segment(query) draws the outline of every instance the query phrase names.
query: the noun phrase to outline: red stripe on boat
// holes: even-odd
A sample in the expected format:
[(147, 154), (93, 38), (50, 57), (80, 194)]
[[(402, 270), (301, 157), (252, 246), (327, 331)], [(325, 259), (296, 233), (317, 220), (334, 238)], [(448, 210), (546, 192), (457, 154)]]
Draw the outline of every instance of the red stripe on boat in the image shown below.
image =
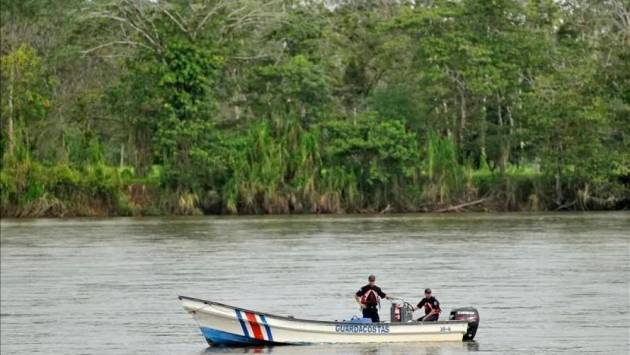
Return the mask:
[(245, 312), (247, 318), (252, 329), (254, 336), (257, 340), (264, 340), (263, 334), (260, 326), (258, 323), (254, 314), (249, 312)]

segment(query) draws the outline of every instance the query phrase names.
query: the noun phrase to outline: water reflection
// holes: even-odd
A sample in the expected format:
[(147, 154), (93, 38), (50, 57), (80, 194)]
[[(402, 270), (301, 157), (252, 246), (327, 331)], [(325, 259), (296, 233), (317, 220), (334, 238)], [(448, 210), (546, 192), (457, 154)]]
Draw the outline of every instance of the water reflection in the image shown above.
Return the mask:
[(265, 347), (261, 346), (253, 347), (209, 347), (200, 354), (277, 354), (281, 355), (286, 354), (298, 354), (302, 355), (319, 354), (336, 354), (359, 355), (388, 355), (407, 354), (411, 353), (421, 355), (440, 355), (459, 354), (463, 352), (474, 352), (479, 350), (479, 344), (476, 342), (450, 342), (446, 343), (412, 343), (370, 344), (327, 344), (300, 346), (283, 346)]

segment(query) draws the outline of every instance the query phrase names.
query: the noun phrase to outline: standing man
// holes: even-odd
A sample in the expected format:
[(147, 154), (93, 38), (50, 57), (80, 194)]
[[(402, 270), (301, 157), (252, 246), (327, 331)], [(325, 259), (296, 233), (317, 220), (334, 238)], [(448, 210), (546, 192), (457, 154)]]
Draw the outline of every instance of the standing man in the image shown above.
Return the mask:
[(375, 285), (375, 275), (370, 275), (368, 279), (369, 283), (356, 292), (355, 299), (359, 304), (362, 309), (363, 317), (365, 318), (369, 318), (375, 323), (380, 321), (377, 307), (380, 306), (380, 299), (382, 298), (391, 299), (391, 297), (385, 294), (381, 289), (381, 288)]
[(432, 296), (432, 292), (430, 288), (426, 288), (424, 292), (424, 298), (418, 303), (417, 308), (414, 308), (414, 310), (424, 307), (425, 311), (425, 315), (417, 320), (419, 321), (437, 321), (441, 312), (440, 305), (439, 301), (434, 297)]

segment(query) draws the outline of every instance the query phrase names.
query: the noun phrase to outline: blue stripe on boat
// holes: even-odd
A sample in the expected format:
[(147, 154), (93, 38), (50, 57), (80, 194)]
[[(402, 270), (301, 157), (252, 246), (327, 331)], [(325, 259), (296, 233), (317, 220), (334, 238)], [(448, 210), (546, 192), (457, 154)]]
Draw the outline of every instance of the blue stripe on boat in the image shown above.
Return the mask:
[(261, 345), (270, 344), (270, 342), (255, 339), (239, 335), (218, 330), (205, 327), (200, 327), (201, 331), (208, 343), (215, 345), (241, 346), (248, 345)]
[(269, 341), (273, 341), (271, 330), (268, 324), (265, 316), (261, 314), (260, 317), (265, 328), (267, 335), (267, 337)]
[(243, 335), (246, 337), (249, 337), (248, 331), (245, 323), (243, 319), (239, 310), (235, 310), (236, 314), (240, 324), (243, 331)]

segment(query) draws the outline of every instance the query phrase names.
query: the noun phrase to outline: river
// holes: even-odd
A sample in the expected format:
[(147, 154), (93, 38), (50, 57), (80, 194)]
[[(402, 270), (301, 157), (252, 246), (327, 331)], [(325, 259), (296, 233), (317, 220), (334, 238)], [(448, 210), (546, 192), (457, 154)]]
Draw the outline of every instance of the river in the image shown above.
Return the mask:
[[(630, 213), (609, 213), (403, 215), (385, 216), (294, 216), (1, 220), (1, 354), (190, 354), (243, 352), (319, 354), (440, 354), (495, 353), (527, 354), (584, 353), (626, 354), (630, 352)], [(208, 348), (191, 317), (181, 308), (177, 295), (203, 298), (266, 312), (322, 320), (347, 319), (359, 313), (352, 296), (372, 272), (385, 292), (417, 303), (424, 288), (431, 287), (447, 315), (450, 308), (473, 305), (480, 311), (481, 321), (475, 343), (425, 344), (322, 345), (255, 349)], [(389, 319), (389, 302), (383, 302), (381, 318)]]

